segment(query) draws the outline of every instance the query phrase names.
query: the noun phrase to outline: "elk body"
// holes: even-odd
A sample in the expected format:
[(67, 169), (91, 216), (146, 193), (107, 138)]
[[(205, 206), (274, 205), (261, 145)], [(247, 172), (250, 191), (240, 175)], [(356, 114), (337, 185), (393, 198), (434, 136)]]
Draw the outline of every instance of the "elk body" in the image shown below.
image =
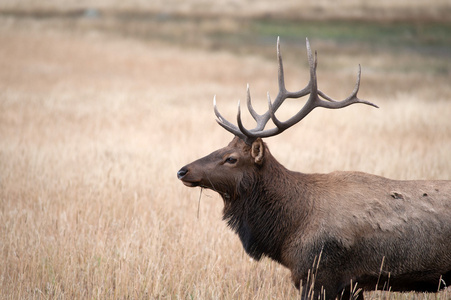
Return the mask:
[[(249, 130), (242, 125), (239, 109), (237, 119), (238, 127), (225, 120), (214, 105), (218, 123), (236, 136), (228, 145), (178, 170), (177, 176), (186, 186), (212, 189), (222, 196), (224, 203), (223, 218), (238, 235), (246, 252), (257, 261), (265, 255), (290, 269), (293, 282), (302, 293), (304, 299), (321, 297), (332, 299), (337, 297), (350, 298), (355, 287), (362, 290), (389, 289), (393, 291), (409, 291), (434, 292), (451, 284), (451, 181), (401, 181), (359, 172), (335, 172), (327, 174), (305, 174), (288, 170), (273, 157), (262, 138), (276, 135), (300, 121), (315, 107), (341, 108), (356, 102), (376, 106), (357, 97), (360, 80), (360, 68), (356, 86), (352, 94), (342, 102), (334, 100), (318, 90), (316, 80), (316, 52), (314, 58), (307, 39), (307, 49), (310, 67), (310, 81), (305, 88), (297, 92), (288, 92), (285, 88), (280, 46), (278, 41), (279, 79), (279, 94), (273, 103), (268, 95), (269, 110), (261, 116), (252, 109), (249, 90), (247, 100), (249, 110), (257, 123), (256, 128)], [(280, 122), (274, 114), (285, 99), (305, 96), (309, 97), (304, 107), (293, 117), (285, 122)], [(269, 119), (275, 124), (276, 128), (264, 129)], [(356, 297), (363, 300), (363, 293), (359, 292)]]

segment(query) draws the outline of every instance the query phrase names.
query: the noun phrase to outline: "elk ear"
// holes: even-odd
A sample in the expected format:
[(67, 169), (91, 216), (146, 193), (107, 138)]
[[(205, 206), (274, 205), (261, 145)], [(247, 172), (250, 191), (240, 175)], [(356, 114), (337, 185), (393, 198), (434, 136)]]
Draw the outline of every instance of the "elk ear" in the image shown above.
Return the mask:
[(261, 138), (257, 138), (252, 144), (251, 149), (251, 155), (254, 159), (256, 164), (261, 164), (263, 160), (264, 154), (264, 147), (263, 142)]

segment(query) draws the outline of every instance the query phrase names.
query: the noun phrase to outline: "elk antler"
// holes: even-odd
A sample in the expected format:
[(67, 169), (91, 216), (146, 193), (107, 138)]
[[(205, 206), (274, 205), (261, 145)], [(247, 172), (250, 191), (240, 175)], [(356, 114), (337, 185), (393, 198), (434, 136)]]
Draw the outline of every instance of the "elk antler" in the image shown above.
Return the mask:
[[(263, 138), (277, 135), (300, 121), (312, 111), (315, 107), (322, 107), (332, 109), (342, 108), (355, 103), (361, 103), (373, 106), (378, 108), (378, 106), (370, 102), (358, 98), (357, 93), (359, 89), (361, 73), (360, 64), (359, 67), (357, 81), (354, 89), (350, 96), (341, 101), (334, 100), (318, 89), (316, 76), (317, 60), (317, 52), (313, 57), (308, 39), (306, 39), (306, 44), (310, 70), (310, 81), (304, 89), (294, 92), (287, 91), (285, 87), (282, 59), (280, 51), (279, 37), (277, 43), (278, 69), (278, 78), (279, 92), (273, 103), (268, 93), (268, 111), (262, 115), (259, 114), (253, 109), (250, 96), (249, 85), (247, 87), (247, 108), (257, 124), (255, 128), (249, 130), (244, 127), (241, 120), (240, 102), (238, 102), (237, 126), (226, 120), (219, 112), (216, 106), (216, 97), (214, 97), (214, 111), (219, 125), (242, 139), (248, 144), (252, 144), (253, 141), (259, 137)], [(284, 101), (288, 98), (299, 98), (307, 95), (310, 94), (306, 103), (298, 113), (284, 122), (279, 121), (275, 115), (275, 113)], [(277, 127), (265, 130), (265, 127), (270, 118)]]

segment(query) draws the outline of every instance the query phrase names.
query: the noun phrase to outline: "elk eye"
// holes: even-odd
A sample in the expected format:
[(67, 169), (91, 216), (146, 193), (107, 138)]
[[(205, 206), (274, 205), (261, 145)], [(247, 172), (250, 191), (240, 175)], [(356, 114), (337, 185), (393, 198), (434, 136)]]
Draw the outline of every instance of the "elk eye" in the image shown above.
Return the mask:
[(226, 157), (225, 163), (234, 164), (237, 162), (237, 159), (233, 157), (228, 157), (227, 159)]

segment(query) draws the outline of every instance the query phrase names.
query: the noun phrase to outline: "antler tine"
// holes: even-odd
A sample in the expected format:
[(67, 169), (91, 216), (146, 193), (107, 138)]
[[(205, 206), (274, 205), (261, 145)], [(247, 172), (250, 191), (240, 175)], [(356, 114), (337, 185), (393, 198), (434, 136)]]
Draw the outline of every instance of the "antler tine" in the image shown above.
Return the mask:
[(318, 95), (324, 99), (328, 101), (328, 102), (318, 98), (318, 102), (319, 102), (318, 106), (326, 108), (335, 109), (342, 108), (350, 105), (356, 103), (360, 103), (369, 105), (374, 107), (379, 108), (379, 107), (371, 102), (358, 98), (357, 95), (360, 87), (361, 73), (361, 67), (359, 63), (356, 83), (354, 89), (350, 95), (346, 99), (339, 101), (332, 98), (328, 96), (324, 93), (322, 91), (318, 91)]
[[(256, 128), (252, 131), (253, 137), (259, 137), (262, 131), (266, 125), (269, 119), (272, 119), (273, 123), (276, 125), (277, 129), (271, 130), (271, 134), (274, 135), (280, 133), (280, 131), (282, 124), (275, 116), (275, 113), (284, 101), (289, 97), (290, 97), (290, 93), (286, 90), (285, 83), (284, 75), (283, 62), (281, 53), (280, 48), (280, 39), (278, 36), (277, 41), (277, 48), (278, 70), (278, 82), (279, 92), (273, 104), (268, 93), (267, 97), (268, 99), (268, 110), (265, 114), (261, 116)], [(270, 132), (266, 131), (264, 132), (267, 134)]]
[(278, 66), (278, 77), (279, 91), (286, 91), (285, 87), (284, 72), (283, 67), (283, 63), (280, 48), (280, 40), (278, 36), (277, 41), (277, 48)]
[[(243, 139), (247, 138), (246, 137), (240, 130), (239, 128), (225, 119), (219, 112), (216, 105), (216, 95), (215, 95), (213, 100), (214, 110), (216, 117), (217, 117), (216, 122), (225, 129), (233, 134), (238, 136)], [(239, 105), (240, 103), (238, 101), (238, 111), (239, 109)]]
[(267, 93), (268, 105), (268, 110), (271, 119), (276, 126), (277, 128), (277, 132), (279, 133), (285, 129), (283, 129), (284, 125), (283, 122), (279, 121), (275, 115), (275, 110), (273, 104), (272, 104), (269, 92)]
[(247, 106), (250, 113), (254, 119), (257, 123), (262, 116), (257, 113), (253, 108), (251, 101), (251, 98), (249, 84), (247, 84)]
[(278, 82), (279, 92), (277, 96), (272, 105), (274, 112), (276, 111), (287, 97), (286, 96), (288, 92), (287, 91), (285, 85), (284, 73), (282, 55), (281, 56), (280, 45), (280, 40), (278, 36), (277, 41), (277, 48), (278, 70)]
[(256, 118), (252, 112), (251, 113), (254, 118), (257, 122), (256, 126), (253, 130), (249, 131), (252, 137), (257, 138), (260, 132), (262, 132), (270, 118), (272, 119), (275, 118), (274, 114), (286, 98), (287, 90), (286, 92), (284, 76), (283, 63), (280, 48), (280, 39), (278, 36), (277, 41), (277, 48), (278, 70), (278, 80), (279, 92), (273, 104), (271, 104), (271, 101), (268, 96), (269, 101), (269, 105), (270, 109), (264, 114), (260, 115)]
[(247, 137), (244, 141), (253, 140), (253, 135), (250, 131), (246, 129), (242, 123), (241, 117), (240, 106), (240, 102), (238, 102), (238, 106), (237, 121), (238, 127), (241, 133), (245, 135)]

